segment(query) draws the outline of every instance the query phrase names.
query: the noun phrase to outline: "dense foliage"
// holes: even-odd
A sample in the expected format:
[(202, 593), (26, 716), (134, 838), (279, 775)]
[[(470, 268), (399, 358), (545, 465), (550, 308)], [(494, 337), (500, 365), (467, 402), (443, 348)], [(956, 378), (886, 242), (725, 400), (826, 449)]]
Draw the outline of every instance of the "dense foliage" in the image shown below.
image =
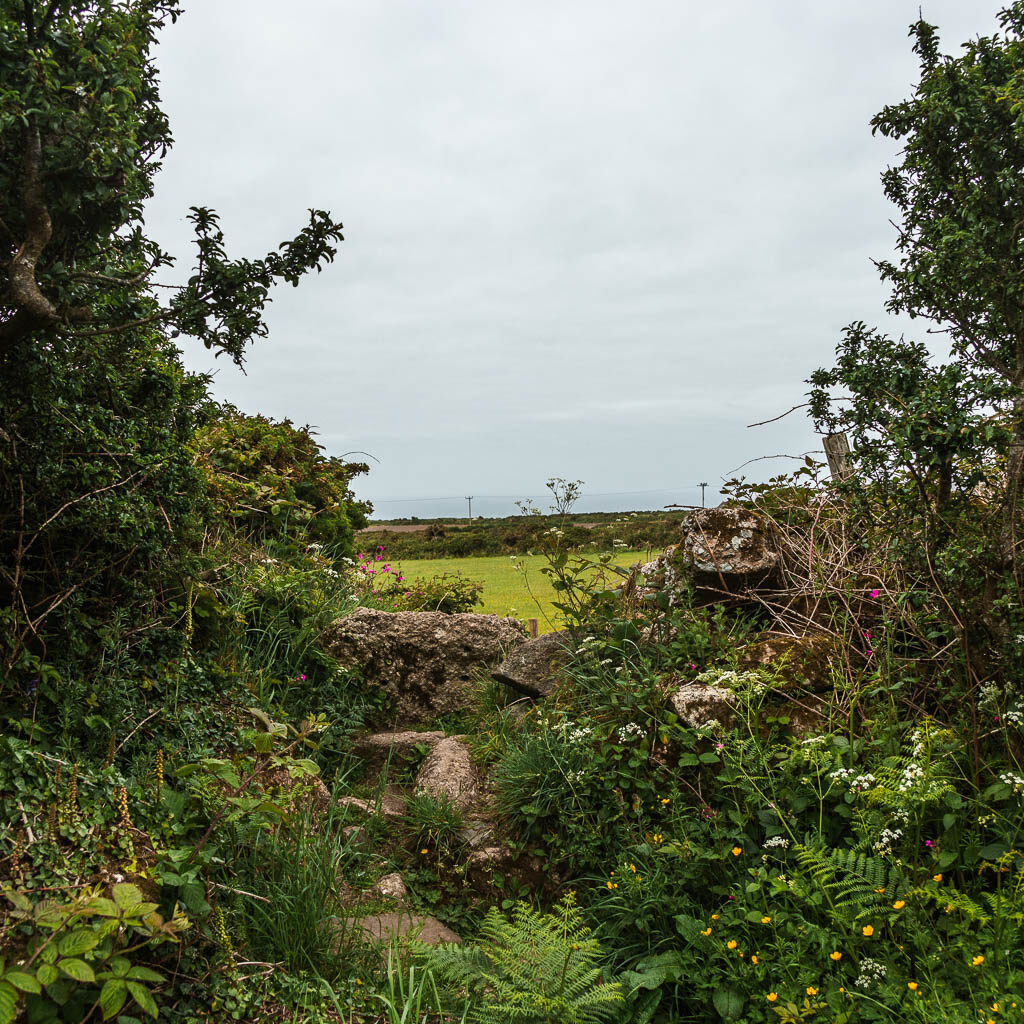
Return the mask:
[[(326, 625), (358, 604), (458, 612), (474, 606), (479, 587), (456, 574), (405, 581), (376, 545), (352, 546), (369, 510), (350, 489), (364, 465), (326, 457), (308, 429), (213, 404), (204, 379), (183, 371), (171, 332), (190, 334), (236, 358), (261, 333), (268, 285), (330, 261), (339, 226), (316, 211), (307, 230), (262, 261), (227, 261), (213, 214), (194, 210), (199, 258), (191, 281), (163, 306), (148, 285), (166, 258), (142, 233), (140, 210), (169, 137), (151, 56), (156, 30), (178, 15), (175, 3), (140, 0), (0, 4), (0, 843), (0, 1021), (213, 1020), (752, 1022), (994, 1022), (1024, 1017), (1024, 692), (1024, 637), (1018, 544), (1024, 350), (1018, 274), (1023, 2), (1002, 14), (1003, 36), (971, 41), (957, 58), (940, 58), (932, 26), (913, 27), (923, 75), (912, 100), (880, 113), (876, 128), (905, 142), (902, 162), (884, 180), (903, 217), (899, 263), (881, 264), (896, 308), (951, 325), (951, 360), (935, 366), (924, 347), (851, 325), (831, 367), (812, 376), (811, 415), (822, 430), (847, 432), (853, 444), (851, 479), (823, 484), (812, 459), (790, 478), (729, 489), (763, 524), (779, 555), (777, 588), (716, 605), (683, 578), (662, 585), (614, 566), (606, 549), (676, 540), (675, 516), (636, 517), (583, 532), (570, 516), (579, 481), (550, 480), (556, 514), (389, 539), (387, 555), (478, 551), (543, 551), (570, 645), (556, 692), (530, 705), (493, 680), (480, 680), (473, 704), (432, 724), (463, 735), (490, 781), (496, 819), (487, 830), (444, 796), (414, 792), (401, 813), (384, 813), (389, 784), (410, 787), (430, 749), (425, 736), (383, 769), (356, 754), (352, 736), (363, 723), (394, 726), (386, 697), (339, 667), (319, 643)], [(374, 883), (400, 870), (411, 910), (435, 914), (469, 940), (459, 949), (374, 948), (352, 924), (352, 913), (388, 909)]]

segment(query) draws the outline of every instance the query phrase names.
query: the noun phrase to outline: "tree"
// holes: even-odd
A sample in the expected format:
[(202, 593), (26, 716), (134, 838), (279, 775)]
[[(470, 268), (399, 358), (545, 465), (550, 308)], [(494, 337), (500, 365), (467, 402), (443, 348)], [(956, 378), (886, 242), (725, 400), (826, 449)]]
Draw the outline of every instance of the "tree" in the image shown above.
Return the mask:
[(324, 210), (310, 210), (308, 224), (292, 239), (261, 259), (228, 260), (215, 213), (195, 206), (190, 215), (195, 231), (196, 261), (192, 276), (162, 304), (153, 292), (154, 274), (172, 260), (143, 230), (143, 202), (153, 194), (154, 177), (172, 142), (168, 120), (159, 105), (158, 74), (151, 55), (158, 30), (181, 13), (177, 0), (4, 0), (0, 4), (0, 352), (9, 357), (22, 344), (41, 344), (53, 332), (92, 337), (152, 325), (193, 336), (240, 363), (247, 342), (268, 332), (262, 314), (275, 280), (297, 284), (300, 276), (333, 260), (342, 229)]
[[(294, 238), (260, 259), (228, 260), (215, 213), (192, 208), (197, 261), (186, 284), (158, 292), (156, 275), (172, 261), (144, 231), (142, 209), (173, 138), (160, 102), (153, 52), (159, 30), (181, 13), (176, 0), (0, 0), (0, 680), (43, 686), (60, 673), (82, 680), (97, 663), (130, 687), (141, 662), (181, 648), (180, 628), (210, 505), (209, 482), (195, 462), (194, 434), (215, 415), (204, 378), (185, 373), (172, 338), (187, 334), (241, 364), (247, 343), (268, 333), (263, 315), (272, 284), (281, 280), (296, 285), (303, 274), (333, 261), (342, 226), (318, 209)], [(338, 530), (349, 537), (347, 509), (338, 509)]]
[(914, 52), (920, 57), (920, 80), (910, 100), (885, 107), (872, 121), (873, 130), (904, 143), (900, 161), (882, 175), (885, 193), (901, 214), (896, 260), (877, 263), (882, 277), (893, 285), (888, 309), (931, 321), (939, 331), (948, 332), (953, 352), (968, 367), (989, 370), (1012, 390), (1009, 420), (1013, 436), (1007, 454), (1003, 522), (1004, 561), (1013, 563), (1017, 544), (1014, 525), (1024, 470), (1024, 38), (1024, 3), (1019, 0), (998, 14), (1001, 33), (968, 41), (958, 57), (940, 55), (936, 28), (921, 19), (911, 27)]

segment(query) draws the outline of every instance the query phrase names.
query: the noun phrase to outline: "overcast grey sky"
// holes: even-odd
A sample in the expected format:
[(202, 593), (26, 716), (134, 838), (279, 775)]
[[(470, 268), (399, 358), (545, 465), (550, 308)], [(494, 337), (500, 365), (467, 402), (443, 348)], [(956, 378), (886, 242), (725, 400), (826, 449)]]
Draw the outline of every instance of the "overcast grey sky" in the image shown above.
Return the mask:
[[(894, 235), (878, 176), (896, 149), (870, 133), (869, 120), (883, 105), (909, 96), (917, 68), (906, 33), (920, 0), (761, 0), (505, 1), (192, 0), (182, 20), (164, 31), (158, 51), (164, 101), (176, 138), (147, 213), (151, 232), (188, 265), (186, 208), (203, 204), (219, 210), (232, 255), (260, 255), (300, 229), (308, 207), (328, 208), (346, 226), (337, 261), (320, 276), (274, 292), (269, 337), (250, 350), (245, 375), (186, 341), (187, 365), (217, 372), (214, 393), (246, 410), (315, 426), (330, 455), (365, 449), (381, 461), (356, 486), (382, 516), (462, 513), (462, 495), (477, 494), (474, 513), (514, 512), (507, 495), (538, 494), (550, 474), (585, 480), (591, 508), (648, 507), (699, 500), (698, 481), (710, 481), (709, 498), (737, 466), (758, 456), (802, 452), (820, 446), (801, 413), (754, 431), (745, 427), (802, 401), (809, 372), (829, 362), (843, 326), (856, 318), (921, 337), (883, 314), (885, 292), (870, 261), (890, 253)], [(923, 0), (924, 16), (939, 25), (946, 52), (996, 27), (997, 0)], [(759, 478), (787, 464), (759, 462), (744, 471)], [(456, 502), (392, 501), (451, 496)]]

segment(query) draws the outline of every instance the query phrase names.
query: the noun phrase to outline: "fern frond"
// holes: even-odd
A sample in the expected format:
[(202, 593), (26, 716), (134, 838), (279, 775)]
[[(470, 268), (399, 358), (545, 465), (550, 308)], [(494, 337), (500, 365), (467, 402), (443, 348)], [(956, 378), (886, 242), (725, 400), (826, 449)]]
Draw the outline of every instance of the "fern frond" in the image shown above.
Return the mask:
[(905, 887), (905, 881), (901, 871), (892, 863), (884, 858), (848, 849), (828, 849), (821, 847), (810, 847), (798, 844), (794, 848), (799, 864), (827, 893), (835, 910), (848, 910), (856, 908), (853, 921), (870, 916), (886, 904), (890, 904)]
[(951, 913), (956, 911), (968, 918), (982, 924), (987, 924), (991, 919), (975, 901), (965, 894), (950, 886), (945, 886), (941, 889), (915, 888), (909, 892), (907, 898), (912, 898), (942, 906), (946, 910)]
[(481, 927), (479, 947), (437, 947), (430, 955), (429, 964), (441, 978), (478, 996), (473, 1019), (481, 1024), (505, 1024), (514, 1020), (530, 1024), (587, 1024), (613, 1017), (623, 998), (618, 983), (603, 983), (600, 945), (589, 933), (570, 893), (550, 914), (540, 914), (524, 903), (518, 903), (509, 922), (494, 907), (488, 912)]

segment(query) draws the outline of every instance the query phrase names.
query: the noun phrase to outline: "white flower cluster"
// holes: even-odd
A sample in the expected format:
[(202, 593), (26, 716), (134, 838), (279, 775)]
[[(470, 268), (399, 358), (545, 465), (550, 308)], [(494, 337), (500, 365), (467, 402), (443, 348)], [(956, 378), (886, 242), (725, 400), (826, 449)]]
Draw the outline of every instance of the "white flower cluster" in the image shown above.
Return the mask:
[(918, 787), (924, 778), (924, 772), (920, 765), (915, 762), (910, 762), (904, 767), (898, 789), (902, 793), (908, 793), (913, 789)]
[(643, 737), (645, 733), (643, 727), (633, 721), (617, 729), (617, 735), (622, 742), (628, 742), (635, 739), (639, 739)]
[(580, 645), (576, 652), (578, 654), (584, 654), (596, 647), (601, 647), (601, 641), (597, 638), (591, 635), (589, 635), (582, 640)]
[(768, 689), (762, 674), (757, 670), (752, 670), (740, 672), (715, 668), (704, 671), (694, 678), (694, 682), (720, 687), (736, 691), (751, 689), (756, 693), (763, 693)]
[(839, 768), (830, 773), (830, 778), (838, 782), (848, 782), (850, 792), (855, 793), (863, 792), (873, 788), (878, 784), (874, 774), (866, 773), (854, 777), (854, 770), (850, 768)]
[(912, 756), (916, 758), (922, 757), (925, 752), (925, 739), (920, 729), (916, 729), (911, 736), (911, 741), (913, 745), (912, 752)]
[(815, 735), (807, 738), (801, 741), (801, 746), (811, 746), (825, 743), (828, 738), (824, 735)]
[(1005, 784), (1011, 786), (1016, 793), (1020, 793), (1024, 788), (1024, 777), (1012, 772), (1007, 771), (1000, 774), (999, 779)]
[(1018, 726), (1024, 725), (1024, 709), (1019, 705), (1013, 709), (1006, 712), (1004, 716), (1005, 721)]
[(569, 771), (566, 775), (566, 779), (571, 783), (580, 783), (584, 779), (586, 772), (582, 769), (574, 771)]
[(860, 968), (860, 974), (854, 983), (858, 988), (866, 989), (886, 976), (887, 972), (885, 965), (875, 959), (869, 958), (865, 958), (861, 961)]
[(572, 743), (581, 743), (588, 739), (592, 734), (592, 728), (585, 726), (576, 726), (568, 731), (566, 735), (567, 742)]
[(891, 853), (893, 846), (897, 844), (903, 837), (903, 831), (897, 828), (895, 829), (887, 828), (883, 829), (874, 845), (874, 849), (879, 853), (883, 855)]
[(789, 839), (779, 835), (777, 835), (768, 839), (763, 845), (763, 848), (768, 849), (779, 848), (784, 849), (788, 849), (789, 845)]

